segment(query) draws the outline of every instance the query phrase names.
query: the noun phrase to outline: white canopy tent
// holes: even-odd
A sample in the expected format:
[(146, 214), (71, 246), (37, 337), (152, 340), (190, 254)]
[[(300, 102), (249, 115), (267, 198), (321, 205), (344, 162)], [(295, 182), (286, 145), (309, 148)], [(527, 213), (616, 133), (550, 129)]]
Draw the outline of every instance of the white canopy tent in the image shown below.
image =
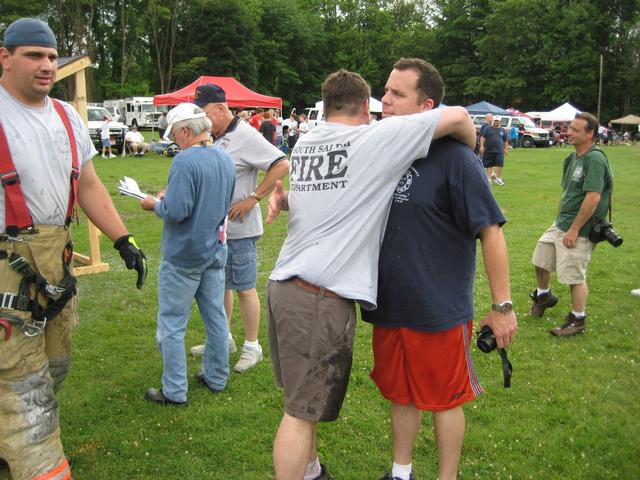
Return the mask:
[(545, 122), (546, 121), (555, 122), (570, 121), (574, 119), (576, 114), (581, 112), (581, 111), (572, 106), (570, 103), (566, 103), (549, 112), (541, 112), (541, 121)]
[[(382, 102), (372, 97), (370, 97), (370, 112), (375, 113), (382, 113)], [(315, 108), (320, 110), (323, 109), (323, 101), (319, 101), (315, 103)]]

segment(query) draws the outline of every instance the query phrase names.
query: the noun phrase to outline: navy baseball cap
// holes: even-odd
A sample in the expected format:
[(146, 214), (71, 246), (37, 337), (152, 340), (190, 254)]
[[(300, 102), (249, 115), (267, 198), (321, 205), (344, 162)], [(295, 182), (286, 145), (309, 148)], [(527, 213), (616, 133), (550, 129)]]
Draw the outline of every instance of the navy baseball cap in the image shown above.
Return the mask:
[(199, 107), (204, 108), (207, 104), (212, 103), (226, 103), (226, 95), (224, 90), (220, 86), (213, 84), (204, 84), (197, 87), (195, 93), (195, 98), (193, 103)]
[(29, 18), (22, 18), (11, 23), (7, 28), (4, 34), (4, 40), (3, 45), (5, 48), (21, 46), (39, 46), (57, 49), (57, 42), (53, 32), (47, 24), (39, 19)]

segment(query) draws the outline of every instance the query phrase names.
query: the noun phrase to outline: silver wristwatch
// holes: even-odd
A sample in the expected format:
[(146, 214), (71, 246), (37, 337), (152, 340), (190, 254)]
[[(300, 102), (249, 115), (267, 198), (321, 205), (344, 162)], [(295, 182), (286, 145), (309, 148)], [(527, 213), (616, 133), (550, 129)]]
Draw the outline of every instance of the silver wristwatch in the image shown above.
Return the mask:
[(513, 311), (513, 303), (510, 301), (504, 301), (504, 302), (497, 304), (495, 304), (495, 303), (491, 305), (492, 310), (496, 311), (503, 314), (507, 314)]

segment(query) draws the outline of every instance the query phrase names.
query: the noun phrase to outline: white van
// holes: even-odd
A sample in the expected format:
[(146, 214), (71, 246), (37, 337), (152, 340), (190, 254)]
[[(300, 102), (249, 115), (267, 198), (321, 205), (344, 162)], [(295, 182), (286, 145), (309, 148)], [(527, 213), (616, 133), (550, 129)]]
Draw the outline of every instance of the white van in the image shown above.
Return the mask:
[[(520, 140), (522, 147), (529, 148), (534, 146), (541, 147), (548, 147), (554, 143), (550, 136), (549, 131), (538, 127), (534, 123), (530, 118), (523, 116), (506, 116), (494, 115), (494, 119), (500, 119), (500, 126), (509, 132), (512, 126), (514, 126), (521, 131), (520, 126), (524, 131)], [(485, 122), (486, 115), (472, 115), (471, 118), (478, 131), (481, 125)]]
[[(323, 106), (323, 101), (318, 101), (320, 102), (316, 102), (315, 107), (305, 109), (305, 113), (308, 118), (307, 122), (310, 128), (312, 128), (325, 121)], [(382, 103), (378, 100), (370, 96), (369, 108), (370, 106), (370, 113), (382, 114)]]

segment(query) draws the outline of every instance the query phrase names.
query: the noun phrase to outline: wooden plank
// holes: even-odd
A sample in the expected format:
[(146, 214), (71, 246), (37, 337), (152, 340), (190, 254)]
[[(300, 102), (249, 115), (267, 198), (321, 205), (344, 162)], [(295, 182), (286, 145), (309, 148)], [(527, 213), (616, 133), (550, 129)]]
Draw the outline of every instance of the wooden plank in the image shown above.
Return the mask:
[(74, 252), (73, 257), (76, 262), (81, 264), (84, 266), (75, 267), (73, 271), (76, 276), (87, 274), (98, 273), (108, 271), (110, 267), (109, 264), (101, 261), (100, 240), (101, 232), (92, 222), (87, 219), (89, 247), (89, 256), (84, 255)]

